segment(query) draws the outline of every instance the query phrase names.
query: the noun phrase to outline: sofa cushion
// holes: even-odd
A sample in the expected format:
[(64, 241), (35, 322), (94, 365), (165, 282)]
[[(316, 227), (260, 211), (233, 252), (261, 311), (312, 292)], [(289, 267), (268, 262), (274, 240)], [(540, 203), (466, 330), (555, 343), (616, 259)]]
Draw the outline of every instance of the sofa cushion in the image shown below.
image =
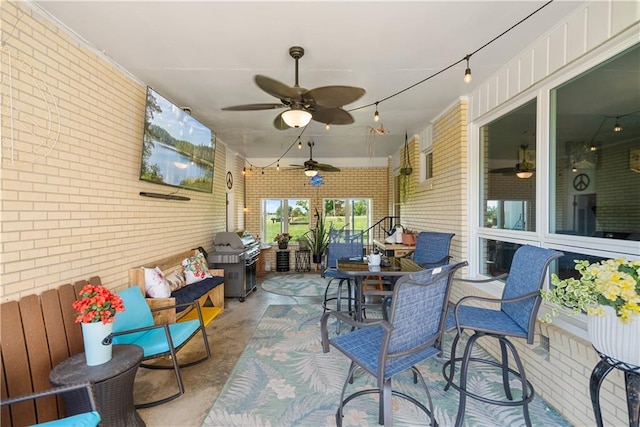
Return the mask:
[(167, 282), (164, 274), (158, 266), (154, 268), (144, 268), (145, 280), (145, 287), (147, 295), (153, 298), (166, 298), (170, 296), (171, 291)]
[[(208, 278), (181, 288), (171, 293), (171, 296), (175, 298), (175, 303), (178, 304), (189, 303), (198, 299), (212, 289), (224, 282), (224, 278), (222, 277), (213, 276)], [(177, 307), (175, 312), (180, 312), (187, 308), (185, 307)]]
[(203, 254), (200, 253), (196, 256), (187, 258), (182, 261), (182, 265), (184, 268), (184, 272), (186, 280), (186, 284), (189, 285), (196, 283), (204, 279), (212, 277), (208, 270), (207, 262)]

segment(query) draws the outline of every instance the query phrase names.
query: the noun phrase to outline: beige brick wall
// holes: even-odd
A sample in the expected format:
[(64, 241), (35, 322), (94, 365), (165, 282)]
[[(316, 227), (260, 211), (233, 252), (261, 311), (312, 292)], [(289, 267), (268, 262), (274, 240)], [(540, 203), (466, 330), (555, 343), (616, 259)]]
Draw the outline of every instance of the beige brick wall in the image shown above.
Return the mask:
[(401, 207), (401, 224), (413, 230), (451, 232), (455, 233), (451, 248), (451, 254), (455, 260), (463, 260), (467, 251), (467, 105), (466, 100), (463, 99), (444, 113), (433, 125), (433, 178), (423, 183), (418, 183), (419, 147), (419, 139), (414, 137), (409, 144), (414, 171), (412, 175), (411, 194)]
[(2, 2), (2, 95), (1, 136), (2, 140), (0, 262), (0, 297), (3, 302), (98, 274), (111, 289), (127, 286), (127, 269), (196, 246), (211, 247), (214, 233), (224, 228), (224, 148), (220, 147), (216, 155), (216, 173), (213, 194), (182, 190), (178, 194), (190, 197), (191, 201), (173, 201), (140, 197), (140, 191), (163, 193), (175, 192), (174, 188), (139, 181), (146, 87), (60, 29), (22, 2)]

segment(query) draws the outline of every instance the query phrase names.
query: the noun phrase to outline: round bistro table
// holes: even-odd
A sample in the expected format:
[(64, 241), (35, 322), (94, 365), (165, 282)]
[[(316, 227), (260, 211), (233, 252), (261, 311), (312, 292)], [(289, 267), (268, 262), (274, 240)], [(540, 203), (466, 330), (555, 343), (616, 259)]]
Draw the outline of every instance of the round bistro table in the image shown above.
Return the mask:
[[(100, 426), (137, 426), (144, 427), (145, 424), (136, 411), (133, 400), (133, 384), (136, 373), (143, 356), (143, 351), (141, 347), (134, 345), (113, 345), (113, 358), (104, 364), (89, 367), (86, 363), (85, 352), (75, 355), (54, 367), (49, 376), (50, 382), (55, 386), (70, 385), (89, 381), (93, 384), (96, 400), (101, 418)], [(78, 401), (65, 393), (63, 397), (68, 416), (82, 412), (82, 408), (74, 408), (73, 402)]]

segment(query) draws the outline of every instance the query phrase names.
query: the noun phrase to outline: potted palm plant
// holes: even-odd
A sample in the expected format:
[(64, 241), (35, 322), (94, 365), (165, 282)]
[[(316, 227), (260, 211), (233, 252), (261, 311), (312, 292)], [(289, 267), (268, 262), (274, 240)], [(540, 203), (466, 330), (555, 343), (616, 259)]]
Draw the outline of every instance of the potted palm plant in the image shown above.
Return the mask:
[(322, 262), (322, 258), (329, 242), (329, 232), (332, 228), (332, 224), (327, 228), (324, 222), (322, 214), (316, 209), (315, 218), (316, 216), (316, 226), (305, 233), (302, 237), (307, 243), (312, 253), (312, 258), (314, 263), (319, 264)]

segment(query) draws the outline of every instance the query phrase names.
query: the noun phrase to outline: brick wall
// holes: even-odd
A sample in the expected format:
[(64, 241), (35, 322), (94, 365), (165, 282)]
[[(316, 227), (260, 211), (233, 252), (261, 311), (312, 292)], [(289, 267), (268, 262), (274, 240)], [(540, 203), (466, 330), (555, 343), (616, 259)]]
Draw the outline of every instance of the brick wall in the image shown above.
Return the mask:
[(467, 104), (463, 98), (438, 118), (433, 125), (433, 178), (423, 183), (418, 183), (419, 141), (415, 136), (410, 142), (411, 162), (414, 167), (414, 172), (411, 176), (412, 182), (410, 195), (401, 208), (401, 223), (409, 229), (421, 231), (438, 231), (455, 233), (450, 252), (455, 260), (465, 259), (467, 251), (467, 133)]
[(139, 192), (172, 193), (174, 188), (139, 181), (146, 87), (40, 15), (23, 2), (2, 2), (2, 99), (1, 243), (0, 298), (6, 301), (99, 274), (107, 286), (117, 288), (126, 286), (128, 268), (197, 246), (211, 247), (214, 233), (225, 227), (224, 194), (224, 146), (218, 145), (213, 194), (182, 190), (178, 194), (190, 197), (191, 201), (173, 201), (140, 197)]

